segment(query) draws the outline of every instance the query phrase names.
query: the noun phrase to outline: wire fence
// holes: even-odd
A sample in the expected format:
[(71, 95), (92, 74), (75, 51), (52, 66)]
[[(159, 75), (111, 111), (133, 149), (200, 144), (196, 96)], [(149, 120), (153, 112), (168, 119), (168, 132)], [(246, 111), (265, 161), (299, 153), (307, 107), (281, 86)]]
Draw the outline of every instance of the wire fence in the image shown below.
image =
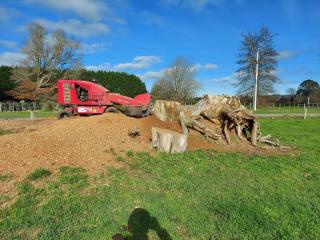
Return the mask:
[[(317, 112), (319, 111), (320, 113), (320, 103), (301, 104), (288, 104), (278, 103), (271, 106), (263, 106), (257, 107), (257, 111), (262, 111), (266, 110), (273, 111), (289, 111), (294, 112), (299, 111), (303, 111), (306, 109), (308, 109)], [(253, 108), (252, 104), (248, 104), (244, 106), (249, 110), (253, 110)]]

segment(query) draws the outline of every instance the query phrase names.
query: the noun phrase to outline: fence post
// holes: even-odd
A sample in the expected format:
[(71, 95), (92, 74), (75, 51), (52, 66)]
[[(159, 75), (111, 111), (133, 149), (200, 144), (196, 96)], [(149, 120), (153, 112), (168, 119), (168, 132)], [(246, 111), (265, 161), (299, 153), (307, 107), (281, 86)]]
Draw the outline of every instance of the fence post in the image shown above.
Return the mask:
[(2, 112), (2, 102), (0, 102), (0, 112)]
[(35, 111), (35, 102), (32, 102), (33, 106), (33, 111)]
[(30, 111), (30, 119), (33, 120), (34, 118), (34, 111)]
[(24, 101), (20, 101), (21, 107), (21, 111), (24, 111)]
[(304, 120), (308, 119), (307, 118), (307, 108), (305, 108), (304, 111)]

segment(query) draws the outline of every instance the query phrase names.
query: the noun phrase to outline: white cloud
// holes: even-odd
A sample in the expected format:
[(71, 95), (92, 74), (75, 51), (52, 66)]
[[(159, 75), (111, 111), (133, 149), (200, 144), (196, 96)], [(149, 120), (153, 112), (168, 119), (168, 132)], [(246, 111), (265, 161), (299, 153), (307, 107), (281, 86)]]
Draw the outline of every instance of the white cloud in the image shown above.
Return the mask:
[(3, 7), (0, 7), (0, 23), (8, 21), (10, 19), (10, 15), (7, 13), (7, 9)]
[(21, 53), (9, 52), (5, 52), (0, 54), (0, 65), (9, 65), (11, 66), (18, 65), (20, 61), (24, 59), (25, 57), (25, 55)]
[(238, 77), (241, 73), (234, 72), (232, 75), (220, 77), (210, 79), (206, 80), (205, 81), (205, 82), (209, 82), (219, 84), (236, 84), (238, 79), (237, 79)]
[[(139, 74), (140, 79), (144, 81), (151, 80), (157, 80), (161, 78), (164, 74), (164, 73), (172, 70), (172, 68), (168, 67), (170, 68), (165, 68), (161, 69), (158, 71), (148, 71), (142, 74)], [(202, 64), (198, 63), (191, 66), (191, 71), (212, 70), (215, 69), (218, 67), (216, 64), (206, 63), (208, 64)]]
[(4, 7), (2, 6), (0, 6), (0, 23), (8, 22), (9, 21), (14, 17), (16, 17), (20, 15), (20, 12), (18, 10)]
[(101, 20), (103, 18), (107, 16), (112, 16), (113, 14), (106, 1), (94, 0), (67, 0), (63, 1), (55, 0), (25, 0), (24, 3), (31, 4), (48, 8), (55, 11), (66, 12), (72, 12), (78, 16), (93, 21)]
[(18, 47), (16, 42), (12, 41), (2, 40), (0, 40), (0, 46), (3, 46), (4, 48), (11, 49), (16, 49)]
[(160, 16), (148, 11), (143, 11), (141, 14), (141, 18), (144, 24), (145, 23), (147, 25), (155, 25), (162, 26), (168, 23), (167, 22), (164, 18), (165, 17)]
[(148, 71), (142, 74), (140, 74), (138, 75), (141, 80), (143, 81), (152, 80), (156, 80), (160, 79), (163, 75), (168, 69), (162, 69), (158, 71)]
[(209, 5), (218, 6), (222, 6), (225, 2), (225, 0), (162, 0), (162, 3), (166, 6), (178, 6), (190, 8), (196, 11), (199, 11)]
[(235, 3), (239, 5), (240, 5), (244, 4), (245, 0), (235, 0)]
[(81, 43), (81, 48), (80, 48), (81, 53), (88, 54), (90, 54), (100, 52), (100, 53), (106, 51), (111, 45), (111, 43), (107, 42), (97, 42), (95, 43)]
[(115, 71), (115, 70), (112, 65), (111, 63), (104, 63), (97, 65), (92, 65), (86, 66), (84, 67), (88, 70), (99, 71), (99, 70), (106, 71)]
[(284, 60), (292, 58), (296, 56), (297, 56), (297, 52), (288, 50), (283, 50), (285, 51), (280, 51), (278, 57), (276, 58)]
[(295, 0), (282, 0), (283, 9), (285, 17), (292, 21), (296, 21), (297, 17), (301, 16), (300, 15), (301, 7), (299, 3), (299, 1)]
[(55, 22), (45, 19), (35, 19), (34, 22), (36, 22), (42, 25), (51, 31), (59, 28), (63, 30), (67, 33), (76, 36), (83, 37), (87, 37), (91, 36), (96, 35), (106, 34), (110, 32), (110, 30), (109, 26), (103, 23), (96, 22), (88, 23), (82, 22), (76, 19), (70, 19), (66, 21), (59, 21)]
[(218, 68), (218, 66), (219, 65), (210, 63), (204, 64), (196, 63), (198, 64), (194, 64), (191, 68), (192, 71), (210, 70), (213, 70)]
[(153, 64), (162, 60), (161, 59), (159, 56), (137, 56), (131, 61), (133, 62), (121, 63), (118, 64), (114, 67), (117, 69), (128, 69), (133, 70), (144, 69), (149, 67)]
[(97, 65), (86, 66), (86, 69), (97, 71), (97, 70), (114, 71), (120, 71), (125, 69), (132, 70), (139, 70), (144, 69), (149, 67), (153, 64), (157, 62), (161, 61), (161, 57), (157, 56), (137, 56), (133, 58), (132, 62), (123, 63), (115, 64), (116, 65), (107, 62)]

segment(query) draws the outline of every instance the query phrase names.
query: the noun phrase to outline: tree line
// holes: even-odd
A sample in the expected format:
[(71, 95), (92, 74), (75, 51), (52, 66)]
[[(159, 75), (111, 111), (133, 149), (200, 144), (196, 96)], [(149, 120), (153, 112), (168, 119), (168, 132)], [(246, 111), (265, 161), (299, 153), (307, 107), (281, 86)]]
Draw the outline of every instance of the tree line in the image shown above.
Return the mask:
[[(56, 77), (50, 81), (51, 86), (46, 87), (37, 92), (34, 82), (30, 83), (29, 81), (23, 81), (19, 84), (15, 81), (12, 80), (12, 75), (17, 67), (5, 66), (0, 66), (0, 101), (9, 100), (23, 100), (38, 101), (55, 100), (56, 96), (55, 82), (59, 79), (63, 77), (64, 71), (56, 71)], [(145, 84), (140, 78), (135, 75), (122, 72), (98, 71), (94, 71), (83, 69), (81, 69), (76, 79), (90, 81), (95, 81), (108, 89), (113, 92), (119, 93), (126, 96), (133, 97), (138, 94), (147, 92)]]
[[(277, 94), (263, 95), (259, 96), (259, 106), (265, 106), (286, 105), (311, 105), (320, 103), (320, 87), (318, 82), (314, 80), (308, 79), (303, 81), (299, 84), (297, 88), (288, 88), (285, 94), (279, 95), (281, 94)], [(249, 96), (240, 96), (241, 102), (246, 105), (252, 105), (252, 98)]]

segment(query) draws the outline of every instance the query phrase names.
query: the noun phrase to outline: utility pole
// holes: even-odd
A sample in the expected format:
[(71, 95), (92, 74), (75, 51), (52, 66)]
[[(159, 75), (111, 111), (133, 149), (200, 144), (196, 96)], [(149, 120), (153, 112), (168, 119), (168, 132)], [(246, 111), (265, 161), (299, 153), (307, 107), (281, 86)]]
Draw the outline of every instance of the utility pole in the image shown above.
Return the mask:
[(253, 111), (256, 111), (257, 107), (257, 103), (258, 87), (258, 78), (259, 62), (259, 50), (257, 50), (256, 57), (256, 63), (255, 80), (254, 90), (253, 107)]

